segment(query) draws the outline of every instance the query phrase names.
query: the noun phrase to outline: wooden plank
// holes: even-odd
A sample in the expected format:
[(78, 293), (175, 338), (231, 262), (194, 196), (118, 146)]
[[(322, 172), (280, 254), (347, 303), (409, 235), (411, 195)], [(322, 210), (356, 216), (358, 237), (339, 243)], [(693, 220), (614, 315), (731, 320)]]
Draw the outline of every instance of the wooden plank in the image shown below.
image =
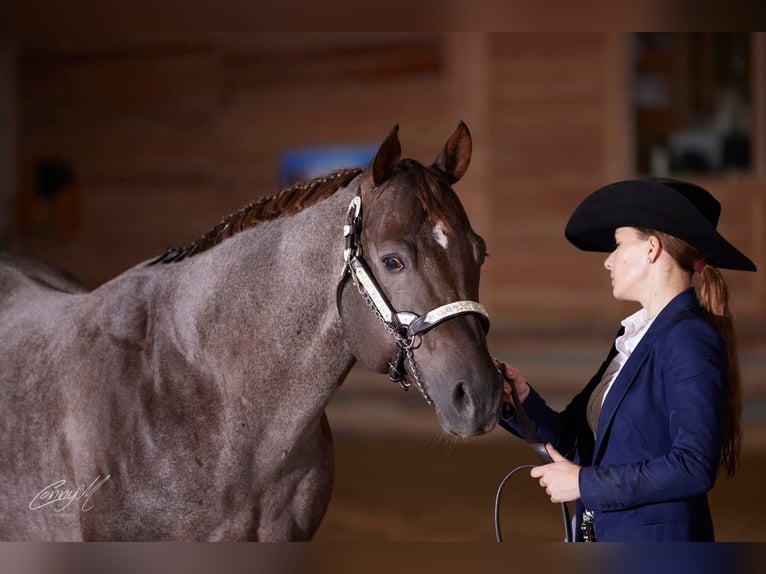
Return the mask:
[(751, 79), (752, 127), (753, 149), (752, 153), (753, 165), (752, 172), (756, 178), (766, 178), (766, 32), (751, 32), (751, 65), (750, 69)]
[(425, 37), (421, 39), (406, 40), (398, 44), (382, 43), (375, 45), (356, 45), (352, 46), (322, 45), (315, 46), (308, 50), (293, 50), (278, 49), (242, 50), (225, 54), (223, 62), (223, 91), (227, 94), (244, 90), (260, 90), (269, 86), (350, 83), (385, 83), (411, 76), (440, 75), (442, 64), (440, 46), (435, 38)]
[(207, 48), (191, 48), (181, 46), (149, 50), (143, 50), (34, 53), (22, 57), (19, 65), (20, 87), (20, 104), (24, 118), (24, 125), (29, 127), (50, 126), (51, 121), (74, 125), (80, 122), (101, 122), (107, 119), (123, 119), (127, 116), (195, 116), (207, 114), (217, 102), (218, 96), (215, 55)]

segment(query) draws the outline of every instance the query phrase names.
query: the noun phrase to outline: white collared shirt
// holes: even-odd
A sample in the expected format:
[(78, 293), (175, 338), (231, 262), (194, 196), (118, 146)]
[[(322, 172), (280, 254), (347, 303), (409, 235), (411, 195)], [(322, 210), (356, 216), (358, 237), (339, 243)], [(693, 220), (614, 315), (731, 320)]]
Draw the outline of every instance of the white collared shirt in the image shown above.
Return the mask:
[(605, 371), (600, 382), (593, 391), (587, 406), (587, 421), (595, 436), (602, 406), (611, 387), (626, 362), (642, 338), (653, 322), (653, 318), (650, 319), (646, 310), (643, 308), (624, 319), (621, 323), (624, 328), (624, 333), (615, 339), (615, 346), (617, 353)]

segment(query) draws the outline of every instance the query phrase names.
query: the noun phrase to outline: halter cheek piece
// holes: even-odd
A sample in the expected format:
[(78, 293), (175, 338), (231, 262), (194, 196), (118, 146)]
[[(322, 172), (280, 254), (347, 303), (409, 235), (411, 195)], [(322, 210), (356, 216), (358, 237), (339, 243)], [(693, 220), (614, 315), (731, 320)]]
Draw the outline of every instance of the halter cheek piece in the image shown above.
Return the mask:
[(361, 296), (378, 318), (384, 327), (395, 339), (397, 346), (395, 353), (389, 363), (389, 378), (400, 385), (403, 390), (408, 390), (411, 385), (406, 379), (405, 358), (415, 384), (429, 405), (433, 406), (433, 402), (425, 388), (415, 362), (413, 351), (419, 346), (419, 337), (444, 322), (463, 315), (472, 314), (478, 318), (486, 332), (489, 328), (489, 318), (485, 308), (478, 302), (465, 300), (448, 303), (431, 310), (422, 316), (410, 311), (397, 312), (390, 303), (378, 284), (363, 256), (361, 243), (362, 221), (362, 204), (360, 195), (356, 195), (350, 203), (347, 216), (347, 223), (343, 228), (346, 245), (344, 251), (344, 267), (336, 292), (337, 305), (340, 313), (341, 296), (347, 280), (351, 278)]

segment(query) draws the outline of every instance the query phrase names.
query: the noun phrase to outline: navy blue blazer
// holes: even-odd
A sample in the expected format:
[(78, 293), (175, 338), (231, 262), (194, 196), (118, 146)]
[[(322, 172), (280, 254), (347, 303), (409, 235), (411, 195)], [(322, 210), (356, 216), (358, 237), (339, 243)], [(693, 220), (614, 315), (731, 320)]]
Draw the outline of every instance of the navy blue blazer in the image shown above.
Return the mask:
[[(721, 424), (728, 386), (728, 358), (722, 338), (700, 308), (692, 288), (676, 296), (657, 316), (623, 367), (607, 395), (601, 411), (595, 441), (586, 419), (586, 407), (590, 396), (616, 352), (614, 345), (599, 370), (580, 394), (560, 413), (551, 409), (533, 388), (523, 404), (543, 440), (582, 467), (579, 477), (581, 498), (577, 503), (575, 535), (581, 540), (579, 525), (584, 508), (594, 512), (596, 539), (600, 541), (714, 541), (714, 533), (707, 493), (714, 485), (720, 458)], [(500, 420), (501, 426), (523, 438), (523, 430), (515, 414)]]

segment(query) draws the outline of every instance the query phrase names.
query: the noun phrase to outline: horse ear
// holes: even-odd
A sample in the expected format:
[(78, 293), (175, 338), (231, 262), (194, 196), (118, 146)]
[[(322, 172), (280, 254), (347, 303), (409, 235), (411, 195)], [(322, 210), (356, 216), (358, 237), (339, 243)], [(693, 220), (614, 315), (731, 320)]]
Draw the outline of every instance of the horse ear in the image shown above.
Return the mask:
[(465, 174), (470, 162), (472, 151), (472, 140), (471, 135), (465, 123), (460, 121), (454, 133), (450, 136), (443, 149), (432, 166), (443, 172), (451, 179), (451, 183), (456, 183)]
[(396, 124), (379, 148), (372, 162), (371, 167), (373, 183), (376, 186), (388, 179), (391, 175), (401, 156), (401, 146), (398, 137), (399, 124)]

